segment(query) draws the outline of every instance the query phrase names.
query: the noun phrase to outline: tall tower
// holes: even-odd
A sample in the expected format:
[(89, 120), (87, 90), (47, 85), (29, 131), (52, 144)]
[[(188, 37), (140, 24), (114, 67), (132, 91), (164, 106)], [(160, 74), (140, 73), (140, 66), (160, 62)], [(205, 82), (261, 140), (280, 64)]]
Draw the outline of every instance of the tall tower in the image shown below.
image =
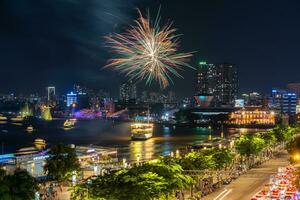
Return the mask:
[(235, 65), (227, 63), (221, 63), (216, 69), (216, 74), (217, 78), (216, 85), (216, 92), (215, 96), (220, 104), (223, 105), (234, 105), (234, 101), (237, 97), (239, 84), (238, 79), (238, 75), (237, 68)]
[(196, 94), (195, 99), (196, 97), (197, 102), (202, 99), (208, 100), (212, 101), (214, 105), (225, 105), (232, 106), (234, 105), (234, 101), (237, 97), (238, 89), (238, 75), (236, 66), (232, 64), (224, 63), (219, 65), (209, 64), (207, 62), (201, 61), (199, 64), (197, 73)]
[(132, 81), (128, 81), (130, 82), (123, 83), (120, 87), (120, 100), (127, 102), (129, 102), (131, 100), (136, 100), (137, 97), (137, 93), (136, 84), (132, 83)]
[(55, 101), (55, 94), (56, 96), (55, 87), (53, 86), (48, 86), (47, 89), (47, 98), (48, 102), (52, 102)]
[(214, 64), (209, 64), (206, 62), (205, 61), (201, 61), (198, 66), (197, 75), (196, 91), (196, 95), (212, 95), (215, 93), (216, 77), (216, 68)]

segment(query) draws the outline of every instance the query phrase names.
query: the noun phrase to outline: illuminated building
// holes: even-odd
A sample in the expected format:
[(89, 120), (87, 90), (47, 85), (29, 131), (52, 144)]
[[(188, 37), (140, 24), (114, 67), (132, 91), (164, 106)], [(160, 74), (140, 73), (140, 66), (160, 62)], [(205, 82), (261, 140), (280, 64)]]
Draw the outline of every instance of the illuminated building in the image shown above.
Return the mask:
[(237, 97), (238, 89), (238, 78), (237, 69), (235, 65), (226, 63), (220, 64), (217, 66), (201, 61), (199, 65), (197, 73), (196, 94), (198, 96), (213, 96), (213, 101), (215, 105), (222, 105), (233, 106), (234, 102)]
[(235, 106), (233, 107), (238, 108), (244, 108), (245, 107), (245, 103), (244, 99), (236, 99), (235, 102)]
[(300, 97), (300, 83), (291, 83), (287, 85), (287, 89), (292, 92), (295, 93), (296, 93), (297, 96)]
[(47, 98), (48, 102), (52, 102), (55, 101), (55, 93), (56, 95), (55, 91), (55, 87), (51, 86), (50, 86), (48, 87), (47, 88)]
[(276, 89), (272, 89), (272, 94), (270, 98), (269, 105), (269, 107), (278, 111), (279, 113), (284, 114), (292, 115), (296, 114), (297, 97), (296, 93), (291, 92), (284, 90)]
[(296, 114), (300, 114), (300, 100), (299, 95), (296, 103)]
[(231, 64), (225, 63), (218, 65), (217, 70), (216, 94), (215, 96), (220, 104), (223, 105), (234, 105), (234, 102), (237, 97), (238, 89), (238, 77), (237, 70), (236, 66)]
[(208, 64), (208, 63), (204, 61), (200, 61), (198, 66), (197, 73), (196, 93), (196, 95), (200, 95), (204, 94), (209, 95), (214, 95), (216, 91), (215, 89), (216, 83), (216, 78), (217, 74), (215, 65), (213, 64)]
[(244, 107), (246, 108), (236, 111), (232, 112), (229, 116), (229, 122), (230, 124), (241, 125), (275, 125), (275, 114), (274, 112), (267, 109), (265, 109), (261, 107)]
[(76, 105), (77, 101), (77, 94), (72, 92), (71, 92), (67, 94), (67, 107), (69, 107), (73, 105), (75, 103)]
[(207, 96), (202, 95), (198, 96), (194, 96), (195, 99), (198, 106), (201, 107), (209, 107), (211, 104), (213, 97), (214, 96)]
[(136, 84), (132, 83), (132, 81), (128, 81), (130, 82), (125, 83), (120, 86), (120, 100), (125, 101), (123, 102), (128, 102), (132, 100), (134, 100), (135, 101), (137, 97), (137, 93)]
[(261, 106), (263, 103), (263, 99), (262, 95), (256, 92), (252, 92), (250, 93), (246, 93), (242, 94), (242, 99), (244, 99), (245, 105), (248, 106)]
[(51, 121), (52, 119), (51, 111), (49, 106), (42, 106), (41, 109), (41, 115), (42, 119), (46, 120), (47, 121)]
[(115, 111), (115, 105), (113, 99), (109, 98), (104, 98), (103, 101), (104, 110), (109, 113), (114, 113)]

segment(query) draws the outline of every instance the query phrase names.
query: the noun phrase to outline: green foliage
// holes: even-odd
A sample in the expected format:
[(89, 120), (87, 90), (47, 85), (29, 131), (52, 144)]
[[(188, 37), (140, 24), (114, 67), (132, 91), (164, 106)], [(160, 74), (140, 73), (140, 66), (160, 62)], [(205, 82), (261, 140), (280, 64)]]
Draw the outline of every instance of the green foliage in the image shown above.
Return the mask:
[(38, 184), (36, 180), (32, 177), (29, 175), (27, 171), (17, 171), (12, 175), (5, 175), (1, 169), (0, 176), (0, 199), (9, 200), (30, 200), (34, 199), (35, 193), (38, 189)]
[(258, 135), (244, 135), (237, 139), (235, 143), (236, 144), (236, 148), (239, 154), (243, 156), (247, 156), (248, 157), (252, 155), (256, 155), (262, 151), (266, 145), (265, 141)]
[(277, 142), (282, 142), (290, 140), (295, 133), (296, 129), (289, 126), (283, 125), (280, 125), (276, 126), (276, 127), (272, 129), (271, 133), (274, 134), (275, 137)]
[(234, 156), (234, 155), (231, 150), (225, 149), (213, 148), (215, 149), (212, 149), (196, 151), (186, 154), (183, 158), (179, 160), (180, 165), (186, 170), (196, 170), (215, 169), (221, 169), (231, 164), (233, 160)]
[(197, 170), (212, 169), (216, 167), (216, 164), (214, 160), (212, 155), (207, 154), (203, 154), (203, 151), (195, 151), (187, 154), (179, 161), (180, 165), (186, 170)]
[(290, 155), (296, 154), (300, 154), (300, 136), (298, 136), (289, 141), (286, 145), (286, 149)]
[(65, 181), (71, 178), (73, 172), (75, 171), (75, 172), (80, 170), (80, 165), (74, 148), (72, 148), (68, 145), (59, 144), (57, 145), (52, 147), (49, 152), (50, 156), (47, 160), (44, 169), (47, 173), (49, 177), (55, 180), (61, 181)]
[(276, 143), (276, 138), (272, 131), (269, 132), (259, 133), (259, 137), (263, 139), (266, 145), (272, 145)]
[(160, 160), (153, 162), (148, 162), (141, 166), (136, 166), (130, 169), (125, 169), (118, 171), (114, 171), (110, 173), (103, 176), (99, 176), (92, 181), (91, 185), (86, 184), (84, 188), (89, 188), (89, 193), (92, 199), (99, 198), (101, 197), (108, 200), (126, 199), (137, 200), (143, 199), (148, 200), (155, 198), (159, 198), (162, 196), (172, 196), (175, 191), (186, 188), (194, 183), (192, 178), (188, 176), (182, 174), (183, 170), (182, 170), (181, 166), (175, 163), (166, 163)]
[(228, 166), (233, 162), (234, 156), (233, 152), (227, 149), (221, 149), (217, 148), (219, 149), (212, 149), (204, 151), (204, 154), (212, 155), (212, 158), (215, 164), (215, 169), (222, 169)]

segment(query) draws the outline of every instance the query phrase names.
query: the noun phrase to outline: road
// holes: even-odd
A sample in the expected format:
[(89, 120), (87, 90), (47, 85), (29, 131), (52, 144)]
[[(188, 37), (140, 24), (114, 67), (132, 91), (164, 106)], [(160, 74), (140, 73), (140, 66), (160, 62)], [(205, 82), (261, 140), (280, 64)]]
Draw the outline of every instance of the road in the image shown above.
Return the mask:
[(252, 196), (260, 190), (269, 180), (270, 175), (277, 174), (278, 167), (282, 167), (288, 165), (288, 153), (281, 153), (278, 157), (270, 160), (258, 167), (250, 170), (228, 185), (223, 187), (217, 191), (205, 197), (204, 200), (250, 200)]

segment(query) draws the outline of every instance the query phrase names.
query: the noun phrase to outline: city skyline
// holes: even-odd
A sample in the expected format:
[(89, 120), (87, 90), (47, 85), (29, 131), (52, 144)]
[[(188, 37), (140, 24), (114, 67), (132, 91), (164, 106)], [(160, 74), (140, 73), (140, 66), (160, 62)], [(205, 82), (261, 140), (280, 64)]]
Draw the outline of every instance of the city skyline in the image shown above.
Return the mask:
[[(287, 2), (272, 1), (272, 9), (264, 9), (269, 5), (259, 1), (228, 3), (214, 1), (206, 2), (194, 2), (187, 4), (180, 1), (137, 1), (131, 0), (125, 7), (120, 0), (109, 3), (105, 1), (98, 2), (92, 1), (84, 5), (78, 1), (56, 1), (51, 2), (41, 1), (38, 6), (33, 0), (23, 4), (16, 1), (1, 1), (1, 34), (3, 41), (0, 87), (1, 92), (16, 92), (34, 90), (40, 92), (48, 85), (54, 85), (58, 88), (70, 88), (75, 82), (92, 87), (107, 90), (115, 96), (118, 96), (118, 88), (126, 79), (117, 73), (101, 69), (110, 56), (103, 47), (103, 37), (109, 33), (123, 30), (136, 16), (135, 8), (139, 7), (144, 12), (148, 7), (152, 13), (157, 13), (157, 7), (161, 5), (161, 15), (164, 22), (170, 19), (182, 34), (181, 39), (181, 50), (195, 52), (190, 64), (195, 67), (199, 61), (204, 60), (210, 63), (217, 63), (227, 62), (235, 64), (238, 68), (240, 77), (240, 90), (245, 92), (256, 91), (265, 93), (269, 92), (271, 87), (285, 87), (287, 83), (299, 82), (297, 75), (300, 70), (296, 68), (295, 55), (298, 51), (296, 44), (300, 30), (297, 19), (298, 14), (295, 9), (299, 2)], [(194, 84), (196, 71), (188, 69), (182, 73), (185, 79), (175, 79), (175, 85), (169, 88), (181, 96), (190, 96), (195, 92), (184, 88), (194, 88)], [(115, 79), (115, 84), (109, 84), (111, 79)], [(60, 9), (54, 6), (52, 5), (61, 5)], [(61, 17), (65, 11), (68, 15)], [(226, 15), (226, 13), (234, 13), (234, 15)], [(35, 78), (37, 74), (39, 78)]]

